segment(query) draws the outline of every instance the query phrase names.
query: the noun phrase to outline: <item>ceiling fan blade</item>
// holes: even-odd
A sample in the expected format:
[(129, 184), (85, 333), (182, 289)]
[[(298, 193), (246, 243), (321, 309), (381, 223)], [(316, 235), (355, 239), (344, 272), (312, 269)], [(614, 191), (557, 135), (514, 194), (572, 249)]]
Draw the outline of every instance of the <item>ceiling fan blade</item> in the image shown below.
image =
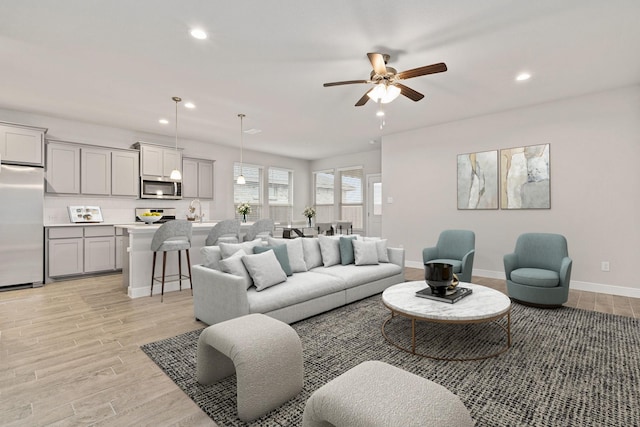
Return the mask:
[(445, 63), (439, 63), (400, 72), (395, 76), (399, 79), (407, 79), (420, 76), (425, 75), (443, 72), (447, 71), (447, 67)]
[(383, 55), (379, 53), (368, 53), (367, 55), (372, 65), (374, 72), (379, 75), (386, 75), (387, 71)]
[(424, 95), (404, 85), (398, 83), (394, 84), (401, 90), (401, 94), (407, 97), (416, 102), (424, 98)]
[(365, 83), (370, 83), (370, 81), (366, 80), (351, 80), (349, 81), (342, 81), (338, 82), (324, 83), (323, 85), (324, 87), (328, 87), (342, 85), (354, 84)]
[(374, 88), (372, 88), (364, 94), (358, 101), (355, 105), (356, 107), (365, 105), (369, 99), (370, 99), (368, 95)]

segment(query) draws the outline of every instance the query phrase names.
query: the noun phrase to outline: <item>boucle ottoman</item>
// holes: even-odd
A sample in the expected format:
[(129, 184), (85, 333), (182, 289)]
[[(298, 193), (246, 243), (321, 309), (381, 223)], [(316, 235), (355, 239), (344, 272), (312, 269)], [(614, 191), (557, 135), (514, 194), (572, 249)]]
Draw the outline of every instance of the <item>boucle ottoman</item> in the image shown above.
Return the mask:
[(238, 417), (244, 421), (249, 421), (257, 418), (276, 408), (299, 393), (303, 386), (303, 371), (302, 346), (298, 335), (288, 324), (261, 314), (251, 314), (212, 325), (203, 330), (199, 337), (197, 352), (197, 381), (202, 384), (211, 384), (235, 373), (237, 377), (237, 405)]
[(320, 388), (313, 393), (306, 403), (303, 415), (303, 427), (385, 427), (396, 426), (411, 427), (458, 427), (475, 426), (467, 409), (458, 397), (444, 387), (431, 381), (380, 361), (366, 361), (349, 370)]

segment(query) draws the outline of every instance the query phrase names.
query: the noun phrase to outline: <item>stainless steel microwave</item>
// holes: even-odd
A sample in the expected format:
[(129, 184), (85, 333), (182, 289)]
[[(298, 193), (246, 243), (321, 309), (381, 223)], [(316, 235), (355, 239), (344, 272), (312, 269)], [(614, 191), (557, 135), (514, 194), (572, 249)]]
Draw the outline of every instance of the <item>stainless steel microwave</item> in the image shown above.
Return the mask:
[(141, 176), (140, 193), (140, 197), (143, 199), (182, 199), (182, 183), (179, 181), (175, 181), (159, 177)]

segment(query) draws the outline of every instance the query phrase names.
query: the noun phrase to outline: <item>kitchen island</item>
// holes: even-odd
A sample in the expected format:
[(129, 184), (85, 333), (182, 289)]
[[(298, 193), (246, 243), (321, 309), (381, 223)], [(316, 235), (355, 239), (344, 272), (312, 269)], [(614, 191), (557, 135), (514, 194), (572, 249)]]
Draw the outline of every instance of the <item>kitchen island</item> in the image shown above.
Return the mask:
[[(153, 256), (150, 247), (154, 234), (161, 224), (151, 224), (137, 223), (131, 224), (114, 225), (116, 229), (122, 229), (124, 238), (123, 246), (122, 267), (123, 287), (127, 288), (127, 293), (130, 298), (150, 296)], [(193, 222), (190, 256), (191, 265), (202, 264), (201, 248), (205, 246), (205, 242), (209, 232), (217, 222)], [(176, 275), (178, 274), (177, 252), (167, 252), (166, 276)], [(165, 293), (179, 290), (179, 283), (176, 276), (173, 281), (165, 280)], [(155, 276), (161, 276), (162, 258), (158, 257)], [(183, 274), (188, 274), (186, 256), (182, 256)], [(182, 288), (189, 291), (190, 283), (188, 279), (182, 279)], [(161, 287), (157, 282), (153, 293), (161, 293)], [(242, 224), (241, 229), (245, 229), (253, 223), (248, 222)]]

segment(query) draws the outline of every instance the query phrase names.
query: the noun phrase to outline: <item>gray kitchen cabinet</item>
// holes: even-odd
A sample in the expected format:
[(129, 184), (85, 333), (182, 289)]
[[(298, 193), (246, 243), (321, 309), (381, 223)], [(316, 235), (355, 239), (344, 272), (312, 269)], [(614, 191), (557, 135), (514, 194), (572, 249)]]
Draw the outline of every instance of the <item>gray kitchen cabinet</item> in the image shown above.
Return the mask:
[(139, 153), (136, 151), (122, 151), (114, 150), (111, 155), (111, 194), (115, 196), (138, 196), (139, 192)]
[(0, 160), (4, 163), (11, 163), (42, 166), (44, 165), (44, 155), (43, 151), (44, 145), (44, 135), (48, 129), (28, 126), (6, 124), (0, 122)]
[(81, 193), (88, 195), (103, 195), (107, 196), (111, 194), (111, 151), (107, 149), (88, 147), (81, 147), (81, 175), (80, 179), (81, 187)]
[(85, 237), (84, 242), (84, 272), (87, 273), (114, 270), (115, 268), (115, 237), (111, 236), (112, 237)]
[(214, 194), (213, 187), (213, 178), (214, 162), (211, 160), (188, 158), (183, 158), (182, 188), (183, 198), (189, 198), (212, 199)]
[(80, 194), (80, 147), (76, 145), (53, 142), (47, 142), (46, 159), (46, 192), (50, 193), (69, 194)]
[(169, 178), (172, 170), (177, 169), (181, 171), (182, 165), (182, 154), (180, 149), (170, 148), (149, 143), (138, 142), (133, 146), (140, 149), (140, 155), (141, 175), (146, 176), (164, 177)]
[(75, 275), (82, 274), (84, 270), (84, 245), (83, 232), (82, 228), (52, 228), (48, 230), (47, 257), (47, 277), (53, 277)]

